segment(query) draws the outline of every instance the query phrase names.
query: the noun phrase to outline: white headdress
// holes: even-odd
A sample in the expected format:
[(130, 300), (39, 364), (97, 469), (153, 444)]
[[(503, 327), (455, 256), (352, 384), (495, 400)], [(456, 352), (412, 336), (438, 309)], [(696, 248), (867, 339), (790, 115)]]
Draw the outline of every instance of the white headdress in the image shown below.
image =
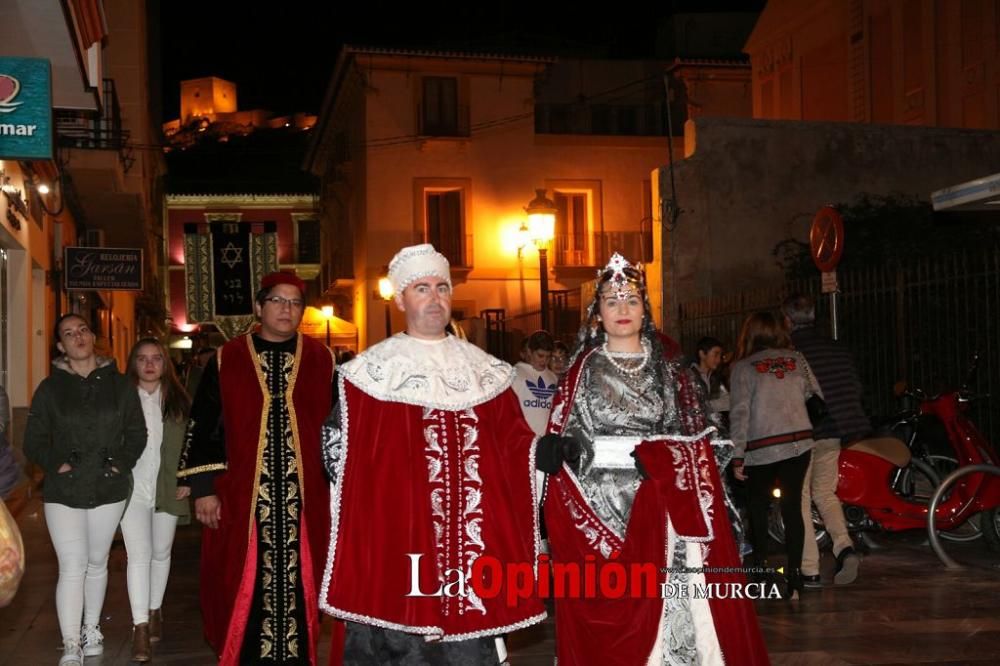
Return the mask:
[(395, 294), (401, 294), (406, 287), (418, 279), (431, 276), (439, 277), (447, 282), (450, 288), (452, 285), (450, 275), (450, 266), (446, 257), (440, 253), (430, 244), (422, 244), (403, 248), (392, 259), (388, 268), (388, 278), (392, 285)]

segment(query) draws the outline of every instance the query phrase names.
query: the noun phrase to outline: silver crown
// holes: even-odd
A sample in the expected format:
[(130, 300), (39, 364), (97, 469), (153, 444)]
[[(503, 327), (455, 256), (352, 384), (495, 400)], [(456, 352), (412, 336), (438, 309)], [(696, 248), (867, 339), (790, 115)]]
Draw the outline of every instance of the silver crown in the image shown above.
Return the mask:
[[(610, 271), (611, 275), (608, 281), (615, 283), (617, 288), (622, 288), (629, 283), (635, 283), (642, 288), (645, 288), (645, 276), (642, 263), (632, 264), (619, 253), (615, 252), (611, 257), (607, 265), (598, 271), (598, 278), (601, 278)], [(626, 269), (632, 269), (639, 277), (631, 277), (626, 273)]]

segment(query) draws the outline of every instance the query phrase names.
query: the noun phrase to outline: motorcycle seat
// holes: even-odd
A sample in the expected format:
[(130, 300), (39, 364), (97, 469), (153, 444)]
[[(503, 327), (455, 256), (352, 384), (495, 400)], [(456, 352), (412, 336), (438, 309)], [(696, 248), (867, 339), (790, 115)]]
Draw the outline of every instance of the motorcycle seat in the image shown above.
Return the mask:
[(875, 437), (856, 441), (847, 446), (849, 450), (872, 454), (885, 460), (898, 467), (906, 467), (910, 462), (912, 456), (910, 450), (903, 441), (894, 437)]

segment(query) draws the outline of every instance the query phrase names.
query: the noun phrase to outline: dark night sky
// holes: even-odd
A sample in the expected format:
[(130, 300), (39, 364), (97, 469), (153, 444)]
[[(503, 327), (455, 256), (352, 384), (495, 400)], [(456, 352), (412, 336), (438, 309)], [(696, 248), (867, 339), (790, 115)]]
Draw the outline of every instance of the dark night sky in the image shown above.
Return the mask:
[(596, 57), (640, 58), (653, 56), (657, 21), (676, 11), (760, 11), (765, 0), (676, 0), (658, 3), (659, 9), (638, 12), (626, 3), (619, 15), (602, 3), (582, 19), (581, 3), (406, 3), (367, 0), (348, 10), (345, 3), (286, 0), (280, 2), (150, 0), (150, 17), (160, 34), (163, 119), (178, 117), (180, 80), (215, 75), (237, 83), (240, 109), (265, 108), (280, 113), (298, 111), (317, 112), (340, 47), (345, 43), (367, 46), (388, 46), (537, 53), (544, 52)]

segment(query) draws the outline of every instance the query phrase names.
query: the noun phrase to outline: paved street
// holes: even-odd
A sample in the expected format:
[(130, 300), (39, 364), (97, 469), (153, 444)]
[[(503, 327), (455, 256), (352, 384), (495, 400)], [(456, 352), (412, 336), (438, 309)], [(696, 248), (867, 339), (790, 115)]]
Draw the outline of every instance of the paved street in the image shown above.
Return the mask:
[[(946, 572), (923, 543), (922, 533), (879, 538), (884, 547), (866, 557), (858, 584), (808, 593), (797, 605), (777, 601), (761, 602), (758, 607), (765, 636), (774, 664), (959, 664), (1000, 662), (1000, 574), (982, 542), (948, 548), (953, 557), (976, 566), (959, 572)], [(60, 646), (54, 603), (54, 590), (57, 568), (37, 499), (30, 500), (17, 511), (28, 551), (28, 572), (14, 603), (0, 612), (0, 666), (56, 665)], [(173, 571), (164, 608), (164, 640), (155, 646), (154, 664), (212, 665), (213, 656), (202, 640), (197, 597), (198, 527), (180, 528), (174, 552)], [(115, 542), (109, 567), (110, 579), (102, 626), (107, 641), (104, 658), (87, 659), (87, 666), (117, 666), (129, 663), (130, 621), (125, 583), (125, 552), (120, 539)], [(552, 663), (553, 629), (551, 619), (540, 626), (512, 636), (510, 662), (515, 666), (539, 666)], [(325, 664), (326, 647), (320, 652)]]

